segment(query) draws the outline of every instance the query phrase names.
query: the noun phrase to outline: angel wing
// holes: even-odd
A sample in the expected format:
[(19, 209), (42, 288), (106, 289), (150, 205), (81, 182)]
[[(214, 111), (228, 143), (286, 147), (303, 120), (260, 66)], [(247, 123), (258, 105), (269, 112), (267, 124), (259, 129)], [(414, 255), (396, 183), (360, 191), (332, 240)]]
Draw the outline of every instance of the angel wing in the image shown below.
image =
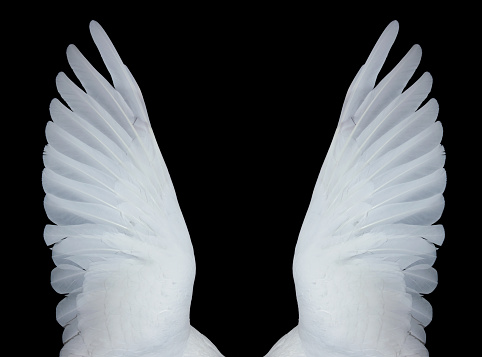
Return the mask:
[(293, 269), (299, 312), (299, 325), (284, 337), (272, 348), (266, 357), (333, 357), (337, 356), (382, 357), (427, 356), (424, 328), (432, 319), (431, 305), (421, 296), (431, 292), (437, 284), (437, 275), (432, 266), (436, 257), (436, 244), (441, 245), (444, 238), (443, 226), (432, 225), (441, 215), (444, 206), (443, 193), (445, 186), (444, 151), (441, 145), (442, 127), (436, 120), (439, 106), (433, 98), (419, 109), (431, 89), (432, 79), (428, 73), (423, 74), (413, 85), (403, 91), (421, 60), (421, 48), (416, 44), (392, 71), (374, 87), (377, 76), (398, 33), (398, 23), (394, 20), (385, 30), (348, 90), (335, 134), (316, 183), (310, 205), (300, 232), (295, 252)]
[(98, 73), (73, 45), (68, 47), (67, 54), (69, 63), (85, 90), (80, 89), (61, 72), (56, 79), (58, 91), (70, 109), (56, 99), (51, 102), (50, 109), (52, 120), (46, 127), (47, 144), (44, 155), (43, 185), (45, 192), (45, 209), (49, 219), (57, 225), (46, 225), (44, 237), (47, 245), (53, 245), (52, 254), (56, 266), (51, 275), (52, 286), (58, 293), (67, 295), (57, 306), (57, 320), (64, 327), (62, 357), (106, 356), (223, 357), (210, 341), (190, 326), (189, 315), (195, 271), (195, 263), (192, 245), (169, 174), (151, 128), (143, 98), (140, 89), (104, 31), (94, 20), (90, 25), (91, 34), (112, 77), (115, 88)]

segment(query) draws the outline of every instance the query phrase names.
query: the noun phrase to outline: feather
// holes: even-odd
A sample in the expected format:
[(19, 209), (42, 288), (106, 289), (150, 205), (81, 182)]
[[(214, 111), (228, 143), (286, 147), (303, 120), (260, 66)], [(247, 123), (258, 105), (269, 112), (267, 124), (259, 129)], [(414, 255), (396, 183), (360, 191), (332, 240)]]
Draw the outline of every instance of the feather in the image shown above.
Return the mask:
[(379, 72), (398, 33), (399, 25), (397, 21), (392, 21), (384, 31), (375, 45), (366, 62), (359, 71), (349, 88), (342, 108), (342, 112), (340, 118), (340, 123), (349, 120), (356, 110), (364, 100), (366, 96), (373, 88)]
[(78, 293), (71, 293), (68, 297), (64, 298), (57, 306), (56, 313), (57, 321), (63, 326), (65, 326), (73, 321), (76, 317), (77, 311), (77, 307), (76, 300)]
[(90, 23), (90, 29), (92, 37), (112, 77), (113, 82), (116, 89), (122, 96), (128, 105), (132, 110), (135, 116), (148, 123), (148, 118), (146, 109), (142, 94), (135, 80), (128, 69), (123, 63), (115, 48), (105, 32), (102, 28), (95, 20)]
[(69, 63), (75, 74), (80, 81), (86, 91), (86, 93), (102, 106), (118, 123), (131, 137), (137, 136), (133, 126), (135, 119), (134, 114), (120, 94), (112, 86), (107, 80), (103, 78), (74, 45), (70, 45), (67, 50), (67, 56)]

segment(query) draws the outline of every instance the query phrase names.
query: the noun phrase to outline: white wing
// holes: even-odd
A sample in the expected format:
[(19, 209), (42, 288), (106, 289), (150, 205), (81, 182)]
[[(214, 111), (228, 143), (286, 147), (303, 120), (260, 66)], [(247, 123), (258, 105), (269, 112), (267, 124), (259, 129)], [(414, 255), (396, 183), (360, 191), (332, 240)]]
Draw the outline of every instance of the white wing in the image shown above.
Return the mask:
[[(432, 319), (431, 305), (420, 295), (430, 293), (437, 285), (437, 275), (432, 266), (436, 257), (436, 245), (442, 244), (444, 233), (442, 226), (431, 226), (441, 215), (444, 204), (442, 193), (445, 187), (444, 152), (441, 145), (442, 127), (437, 121), (438, 103), (432, 99), (419, 109), (431, 89), (432, 79), (428, 73), (423, 74), (409, 89), (403, 90), (419, 63), (422, 51), (418, 45), (413, 46), (397, 66), (374, 88), (376, 78), (397, 35), (399, 25), (395, 20), (385, 30), (348, 90), (336, 132), (320, 173), (299, 237), (295, 253), (293, 269), (299, 310), (299, 326), (284, 338), (294, 340), (286, 349), (293, 348), (292, 356), (385, 356), (427, 356), (424, 328)], [(273, 349), (271, 356), (282, 356)]]
[(150, 125), (142, 95), (134, 79), (120, 58), (106, 34), (97, 22), (91, 22), (90, 29), (93, 38), (112, 77), (115, 88), (98, 73), (74, 46), (68, 46), (67, 55), (70, 64), (86, 91), (80, 89), (61, 72), (57, 78), (58, 90), (70, 109), (54, 98), (50, 107), (52, 121), (46, 127), (47, 145), (44, 157), (43, 187), (46, 193), (45, 207), (48, 217), (57, 225), (48, 225), (45, 230), (46, 244), (53, 245), (53, 259), (57, 266), (52, 273), (52, 285), (57, 292), (68, 295), (57, 306), (57, 319), (64, 327), (62, 356), (182, 356), (188, 345), (188, 340), (205, 341), (203, 336), (189, 326), (189, 314), (195, 271), (195, 264), (192, 245), (170, 178)]

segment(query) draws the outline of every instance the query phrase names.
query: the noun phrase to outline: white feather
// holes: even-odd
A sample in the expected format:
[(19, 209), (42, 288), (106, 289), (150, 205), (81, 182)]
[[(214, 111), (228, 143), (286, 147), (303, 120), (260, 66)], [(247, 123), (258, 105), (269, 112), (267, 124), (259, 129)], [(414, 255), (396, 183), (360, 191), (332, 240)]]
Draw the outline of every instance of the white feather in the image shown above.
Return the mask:
[(94, 41), (98, 48), (102, 48), (101, 55), (109, 71), (116, 89), (122, 96), (128, 105), (132, 110), (135, 116), (148, 123), (148, 118), (146, 109), (142, 94), (135, 80), (128, 69), (123, 63), (115, 48), (102, 28), (97, 22), (94, 21), (90, 23), (90, 30)]
[(380, 70), (397, 35), (399, 27), (398, 22), (394, 21), (386, 28), (375, 45), (366, 62), (361, 68), (350, 86), (347, 93), (340, 118), (340, 122), (343, 122), (352, 117), (355, 112), (360, 106), (369, 92), (373, 89), (377, 77)]
[(431, 89), (432, 77), (426, 72), (409, 88), (404, 90), (420, 61), (422, 49), (416, 44), (392, 71), (374, 87), (376, 78), (398, 31), (398, 22), (392, 22), (385, 30), (349, 88), (334, 137), (314, 189), (313, 196), (300, 232), (294, 258), (293, 268), (299, 311), (299, 325), (273, 347), (267, 357), (295, 356), (308, 357), (427, 356), (424, 327), (430, 322), (432, 314), (430, 304), (420, 295), (430, 293), (437, 286), (437, 273), (432, 267), (436, 257), (436, 245), (442, 245), (444, 234), (442, 226), (431, 226), (439, 219), (444, 207), (443, 192), (445, 188), (444, 152), (441, 146), (442, 127), (436, 120), (439, 105), (432, 99), (419, 109)]

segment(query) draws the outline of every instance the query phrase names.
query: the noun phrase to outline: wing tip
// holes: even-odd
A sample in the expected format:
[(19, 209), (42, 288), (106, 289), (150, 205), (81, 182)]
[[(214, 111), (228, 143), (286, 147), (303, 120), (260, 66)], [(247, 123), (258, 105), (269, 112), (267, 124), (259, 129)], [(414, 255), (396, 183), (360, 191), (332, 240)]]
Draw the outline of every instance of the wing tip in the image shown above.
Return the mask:
[(422, 49), (420, 45), (418, 44), (414, 44), (410, 49), (407, 54), (407, 56), (413, 55), (416, 59), (417, 65), (420, 63), (422, 55)]
[(398, 31), (399, 27), (399, 23), (398, 20), (395, 19), (391, 21), (387, 27), (387, 28), (391, 27), (389, 28), (397, 29)]
[(396, 20), (394, 20), (390, 22), (385, 29), (382, 34), (381, 37), (386, 34), (389, 34), (395, 37), (396, 37), (399, 31), (399, 26), (400, 28), (399, 22)]
[(66, 72), (60, 71), (55, 78), (55, 81), (57, 85), (58, 86), (60, 82), (64, 81), (67, 77), (68, 76), (64, 73)]
[(53, 98), (50, 102), (49, 107), (50, 113), (52, 118), (52, 111), (56, 110), (56, 107), (57, 109), (59, 105), (62, 105), (59, 99), (57, 98)]
[(89, 23), (89, 28), (91, 36), (98, 47), (98, 43), (100, 39), (104, 39), (104, 41), (106, 37), (108, 40), (108, 36), (106, 32), (103, 28), (97, 21), (93, 20)]
[(95, 20), (91, 20), (89, 24), (89, 28), (91, 32), (96, 31), (100, 29), (102, 30), (103, 29), (101, 25)]
[(429, 86), (429, 91), (430, 91), (433, 84), (433, 77), (430, 72), (426, 71), (420, 76), (419, 80), (427, 82), (427, 83)]
[(77, 46), (73, 44), (68, 44), (66, 52), (68, 61), (72, 68), (73, 59), (74, 60), (76, 60), (80, 57), (78, 56), (82, 57), (82, 55), (80, 51), (77, 47)]

